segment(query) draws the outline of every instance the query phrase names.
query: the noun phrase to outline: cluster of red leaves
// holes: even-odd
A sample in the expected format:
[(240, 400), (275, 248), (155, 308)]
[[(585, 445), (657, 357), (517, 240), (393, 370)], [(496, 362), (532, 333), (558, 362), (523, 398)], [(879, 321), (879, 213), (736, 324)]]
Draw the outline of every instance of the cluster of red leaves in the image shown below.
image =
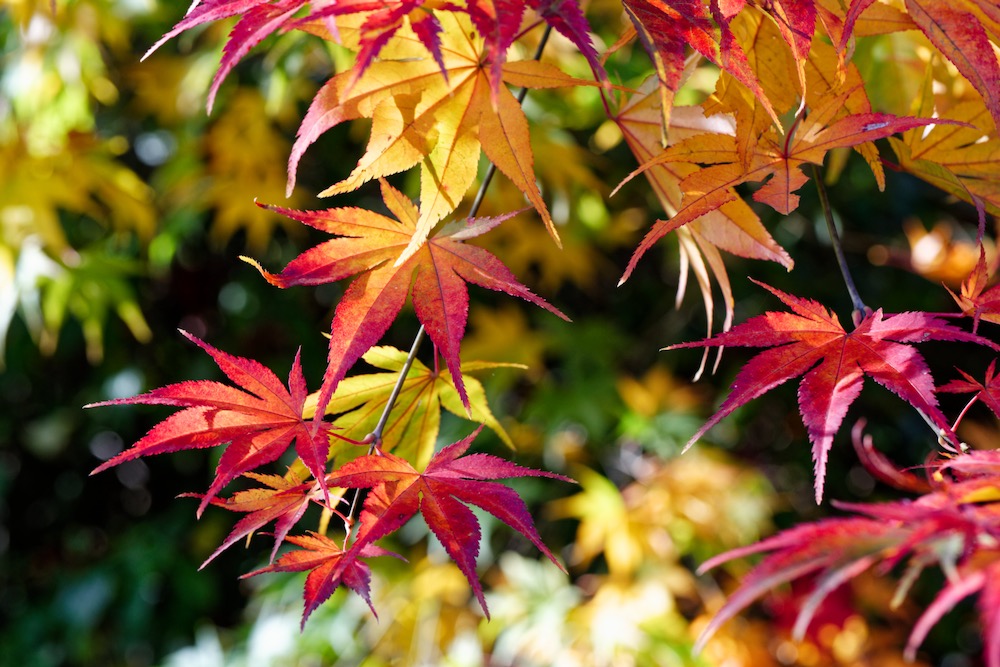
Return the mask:
[[(930, 313), (912, 312), (886, 316), (879, 310), (864, 314), (851, 333), (844, 331), (836, 317), (816, 302), (800, 299), (763, 285), (793, 312), (768, 312), (706, 340), (674, 345), (667, 349), (713, 346), (769, 347), (745, 364), (733, 382), (732, 391), (715, 414), (690, 440), (689, 447), (724, 417), (752, 399), (793, 378), (803, 376), (798, 395), (800, 412), (814, 450), (816, 501), (821, 502), (828, 451), (848, 409), (859, 394), (866, 374), (917, 409), (938, 433), (942, 446), (951, 451), (926, 464), (927, 481), (897, 468), (875, 449), (870, 438), (862, 435), (862, 421), (853, 431), (853, 441), (861, 462), (876, 479), (903, 491), (919, 494), (915, 500), (876, 504), (834, 502), (835, 506), (855, 516), (822, 520), (797, 526), (758, 543), (716, 556), (700, 566), (703, 572), (731, 560), (757, 554), (767, 554), (742, 580), (739, 587), (703, 632), (697, 646), (703, 646), (718, 627), (778, 585), (803, 580), (812, 583), (811, 592), (801, 601), (792, 634), (801, 641), (824, 601), (847, 582), (872, 568), (885, 575), (901, 562), (909, 561), (893, 603), (898, 605), (925, 567), (939, 566), (948, 581), (915, 624), (904, 652), (910, 661), (932, 627), (961, 600), (977, 592), (987, 665), (1000, 667), (1000, 455), (1000, 450), (969, 451), (953, 432), (972, 403), (980, 400), (1000, 419), (1000, 385), (992, 362), (982, 383), (960, 369), (963, 378), (936, 387), (925, 362), (911, 343), (935, 340), (974, 342), (1000, 351), (1000, 346), (985, 337), (967, 332)], [(979, 298), (988, 279), (982, 259), (956, 299), (974, 321), (993, 311), (991, 297)], [(970, 393), (974, 395), (953, 427), (939, 408), (936, 393)]]
[(340, 34), (335, 18), (353, 15), (360, 16), (358, 54), (351, 78), (355, 81), (363, 75), (383, 48), (404, 25), (409, 26), (444, 73), (445, 69), (441, 48), (442, 27), (434, 11), (461, 13), (467, 15), (487, 45), (490, 79), (495, 92), (500, 88), (502, 67), (508, 50), (520, 35), (525, 14), (529, 8), (542, 20), (570, 40), (585, 55), (598, 78), (605, 79), (604, 71), (589, 35), (589, 27), (578, 2), (571, 0), (467, 0), (455, 2), (444, 0), (198, 0), (192, 6), (187, 15), (149, 49), (147, 57), (164, 43), (181, 33), (201, 25), (236, 16), (241, 17), (233, 28), (224, 49), (222, 59), (208, 94), (208, 109), (212, 108), (219, 87), (238, 62), (270, 35), (297, 29), (315, 33), (338, 42)]
[(792, 634), (801, 640), (825, 599), (850, 580), (873, 568), (884, 575), (901, 563), (908, 562), (893, 602), (898, 605), (925, 568), (938, 565), (948, 578), (943, 588), (915, 623), (904, 653), (910, 661), (931, 628), (963, 598), (978, 593), (978, 609), (982, 626), (986, 663), (992, 667), (1000, 665), (1000, 464), (1000, 452), (995, 450), (966, 452), (927, 464), (928, 482), (894, 468), (875, 453), (868, 438), (857, 428), (854, 435), (856, 448), (866, 450), (863, 461), (879, 458), (879, 463), (868, 467), (878, 479), (887, 480), (887, 467), (905, 490), (923, 489), (924, 493), (915, 500), (875, 504), (834, 503), (853, 516), (827, 519), (794, 527), (756, 544), (716, 556), (700, 566), (703, 572), (730, 560), (754, 554), (767, 554), (742, 580), (739, 588), (705, 629), (699, 641), (702, 646), (721, 625), (758, 598), (779, 585), (801, 579), (812, 579), (812, 590), (801, 603)]
[[(369, 602), (370, 571), (362, 559), (393, 554), (373, 543), (401, 528), (417, 511), (468, 579), (487, 616), (488, 612), (475, 566), (480, 537), (479, 522), (464, 503), (477, 505), (519, 531), (555, 563), (559, 563), (541, 541), (525, 504), (512, 489), (488, 480), (534, 476), (573, 481), (561, 475), (525, 468), (488, 454), (464, 455), (481, 428), (435, 455), (422, 473), (402, 458), (377, 450), (348, 462), (327, 473), (328, 423), (307, 417), (303, 410), (307, 393), (297, 356), (292, 366), (289, 394), (270, 370), (251, 360), (225, 354), (185, 332), (181, 333), (208, 352), (228, 377), (242, 389), (210, 381), (186, 381), (137, 396), (92, 404), (85, 407), (131, 404), (173, 405), (186, 408), (161, 422), (131, 448), (99, 466), (94, 473), (140, 456), (225, 445), (214, 481), (200, 503), (199, 514), (209, 503), (246, 514), (205, 564), (238, 541), (275, 521), (272, 564), (245, 576), (266, 572), (312, 570), (306, 582), (304, 620), (343, 583)], [(347, 535), (341, 545), (323, 535), (297, 536), (287, 535), (313, 501), (345, 519), (330, 501), (349, 489), (369, 489), (355, 536)], [(315, 480), (303, 483), (292, 469), (285, 477), (247, 472), (280, 458), (294, 438), (298, 455), (314, 474)], [(266, 486), (237, 492), (228, 500), (216, 498), (220, 489), (241, 474)], [(302, 547), (273, 561), (283, 541)]]

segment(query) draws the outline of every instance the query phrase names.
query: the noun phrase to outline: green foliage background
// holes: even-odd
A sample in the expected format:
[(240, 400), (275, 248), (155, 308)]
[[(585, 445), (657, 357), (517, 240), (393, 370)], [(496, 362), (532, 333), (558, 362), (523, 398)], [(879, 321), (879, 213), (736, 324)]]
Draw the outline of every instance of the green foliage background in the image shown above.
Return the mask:
[[(706, 535), (676, 502), (656, 516), (672, 545), (665, 554), (641, 553), (631, 571), (603, 547), (581, 560), (578, 520), (610, 521), (609, 549), (631, 549), (612, 522), (651, 509), (641, 501), (615, 515), (622, 490), (673, 464), (681, 446), (720, 399), (744, 355), (731, 351), (715, 376), (689, 388), (698, 353), (658, 353), (664, 345), (705, 335), (704, 317), (695, 293), (673, 310), (678, 271), (675, 243), (664, 241), (623, 289), (612, 287), (637, 240), (660, 211), (639, 179), (611, 200), (605, 196), (635, 165), (625, 144), (601, 140), (602, 108), (592, 91), (532, 93), (526, 108), (534, 124), (538, 167), (568, 249), (559, 254), (528, 215), (485, 239), (523, 281), (575, 319), (570, 325), (475, 292), (467, 358), (528, 363), (529, 371), (483, 377), (493, 407), (518, 443), (517, 461), (580, 478), (586, 502), (555, 501), (582, 491), (543, 480), (522, 485), (546, 542), (571, 563), (568, 579), (521, 548), (490, 565), (511, 535), (489, 532), (482, 561), (496, 619), (487, 627), (469, 609), (465, 584), (451, 587), (438, 555), (418, 530), (409, 535), (412, 568), (389, 562), (376, 569), (376, 585), (423, 604), (417, 610), (387, 605), (378, 625), (357, 600), (338, 593), (298, 636), (301, 577), (238, 580), (266, 558), (265, 539), (232, 549), (200, 573), (196, 568), (230, 530), (234, 516), (211, 510), (195, 523), (193, 500), (172, 497), (205, 489), (213, 474), (212, 452), (193, 452), (126, 465), (90, 479), (86, 473), (143, 434), (163, 413), (149, 409), (80, 410), (82, 405), (187, 379), (218, 378), (210, 360), (174, 332), (179, 326), (231, 353), (257, 359), (283, 375), (300, 345), (310, 386), (317, 386), (326, 356), (325, 331), (338, 289), (277, 291), (236, 258), (249, 253), (274, 268), (317, 240), (253, 206), (253, 198), (283, 204), (284, 162), (295, 127), (316, 87), (348, 57), (300, 34), (271, 39), (231, 76), (211, 117), (203, 112), (204, 93), (217, 64), (225, 25), (183, 36), (140, 65), (139, 56), (180, 17), (183, 6), (134, 0), (57, 0), (54, 18), (46, 0), (6, 0), (0, 11), (0, 337), (4, 352), (0, 390), (0, 664), (18, 666), (200, 664), (388, 664), (417, 650), (409, 639), (437, 622), (454, 630), (423, 647), (427, 663), (481, 664), (484, 646), (499, 664), (545, 664), (582, 643), (595, 664), (706, 664), (689, 656), (692, 621), (704, 616), (706, 595), (690, 590), (692, 567), (721, 548), (747, 543), (771, 527), (826, 512), (811, 503), (810, 458), (789, 387), (748, 407), (713, 431), (711, 441), (687, 456), (707, 471), (739, 470), (740, 484), (710, 496), (718, 534)], [(916, 216), (925, 227), (945, 219), (959, 235), (972, 233), (974, 213), (891, 171), (886, 196), (879, 194), (859, 161), (851, 161), (831, 191), (867, 301), (890, 309), (950, 310), (946, 293), (912, 272), (867, 262), (873, 244), (906, 263), (903, 221)], [(849, 311), (811, 191), (794, 217), (770, 222), (776, 238), (795, 257), (797, 293)], [(323, 203), (308, 195), (345, 176), (362, 147), (364, 128), (337, 129), (310, 150), (300, 171), (306, 181), (291, 206), (374, 204), (376, 187)], [(613, 591), (641, 606), (638, 582), (668, 593), (670, 604), (635, 624), (641, 636), (632, 647), (586, 637), (587, 620)], [(919, 417), (900, 414), (889, 394), (873, 388), (861, 397), (879, 446), (902, 464), (918, 464), (926, 452), (908, 445), (925, 438)], [(739, 320), (777, 305), (744, 274), (787, 289), (783, 268), (734, 260), (730, 263)], [(859, 466), (843, 436), (831, 457), (829, 498), (884, 497)], [(620, 24), (612, 2), (594, 2), (589, 13), (606, 44), (615, 41)], [(648, 65), (638, 50), (613, 64), (624, 83), (639, 83)], [(385, 343), (408, 348), (416, 322), (408, 315), (393, 327)], [(487, 214), (509, 209), (510, 185), (498, 181), (490, 192)], [(538, 627), (548, 629), (549, 645), (535, 663), (526, 652)], [(940, 636), (974, 652), (964, 620)], [(553, 50), (565, 68), (586, 77), (586, 66), (557, 44)], [(464, 424), (447, 422), (441, 439), (465, 436)], [(732, 499), (757, 507), (745, 518), (734, 514)], [(495, 438), (480, 445), (504, 453)]]

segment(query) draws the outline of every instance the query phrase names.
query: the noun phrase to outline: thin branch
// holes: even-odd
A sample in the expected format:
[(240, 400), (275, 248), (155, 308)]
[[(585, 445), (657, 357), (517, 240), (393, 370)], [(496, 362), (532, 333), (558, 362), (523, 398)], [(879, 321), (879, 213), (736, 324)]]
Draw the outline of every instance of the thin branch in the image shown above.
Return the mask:
[(854, 311), (853, 315), (856, 326), (869, 310), (862, 300), (848, 267), (840, 238), (838, 233), (827, 193), (819, 171), (815, 165), (811, 165), (812, 174), (819, 196), (821, 205), (839, 268), (851, 299)]
[(370, 439), (369, 449), (368, 453), (370, 454), (381, 445), (382, 435), (392, 409), (397, 399), (414, 360), (425, 333), (425, 327), (421, 324), (415, 337), (410, 350), (394, 386), (389, 396), (385, 407), (374, 429), (365, 440)]
[[(368, 455), (372, 454), (381, 446), (382, 436), (392, 410), (415, 358), (417, 352), (425, 334), (425, 327), (421, 325), (416, 334), (410, 350), (377, 424), (372, 432), (363, 440), (369, 444)], [(469, 211), (468, 217), (473, 217), (478, 213), (497, 168), (491, 162), (488, 167)], [(360, 489), (356, 489), (346, 516), (347, 534), (345, 538), (345, 546), (350, 534), (350, 524), (357, 508), (360, 495)], [(547, 25), (533, 56), (533, 60), (539, 60), (551, 33), (552, 27)], [(523, 104), (528, 91), (526, 87), (519, 90), (516, 97), (519, 104)]]

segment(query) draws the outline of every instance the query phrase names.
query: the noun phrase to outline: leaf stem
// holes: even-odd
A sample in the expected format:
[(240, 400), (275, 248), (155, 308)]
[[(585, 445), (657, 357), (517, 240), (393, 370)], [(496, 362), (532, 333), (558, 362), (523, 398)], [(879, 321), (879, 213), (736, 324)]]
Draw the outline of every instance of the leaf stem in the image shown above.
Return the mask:
[(389, 396), (385, 407), (373, 431), (366, 439), (370, 439), (369, 450), (369, 455), (381, 444), (383, 432), (388, 420), (391, 411), (397, 399), (414, 360), (425, 333), (425, 327), (421, 324), (415, 337), (410, 350), (394, 386)]
[[(374, 453), (381, 445), (383, 432), (393, 408), (414, 360), (418, 349), (425, 334), (425, 327), (421, 325), (416, 334), (410, 350), (377, 424), (374, 429), (365, 439), (369, 444), (368, 455)], [(485, 173), (467, 217), (474, 217), (481, 206), (488, 188), (497, 169), (494, 163), (490, 163)], [(348, 526), (347, 534), (345, 538), (345, 546), (350, 534), (350, 523), (355, 513), (360, 495), (360, 490), (356, 490), (346, 517)], [(551, 26), (547, 25), (533, 56), (533, 60), (539, 60), (541, 56), (552, 30)], [(516, 97), (519, 104), (523, 103), (528, 91), (526, 87), (519, 90)]]
[(869, 310), (861, 298), (847, 264), (843, 248), (836, 225), (825, 186), (822, 181), (820, 171), (815, 165), (811, 165), (813, 180), (816, 186), (836, 258), (845, 284), (850, 296), (854, 310), (852, 314), (855, 326), (859, 323)]

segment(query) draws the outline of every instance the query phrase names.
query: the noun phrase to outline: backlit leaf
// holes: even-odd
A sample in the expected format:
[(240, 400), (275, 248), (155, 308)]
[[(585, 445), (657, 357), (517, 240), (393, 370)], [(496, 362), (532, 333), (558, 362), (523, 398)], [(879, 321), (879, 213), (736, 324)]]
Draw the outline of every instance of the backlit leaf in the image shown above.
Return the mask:
[(331, 327), (329, 362), (318, 401), (318, 419), (336, 388), (350, 367), (383, 336), (411, 292), (416, 315), (443, 356), (463, 405), (470, 410), (470, 401), (461, 376), (459, 350), (468, 317), (467, 282), (520, 297), (565, 318), (563, 314), (522, 285), (497, 258), (485, 250), (443, 234), (427, 240), (404, 263), (397, 262), (417, 232), (419, 222), (416, 207), (398, 191), (382, 181), (383, 199), (399, 221), (366, 210), (353, 208), (330, 209), (323, 211), (302, 211), (273, 207), (277, 212), (338, 237), (301, 254), (278, 275), (259, 270), (268, 281), (279, 287), (322, 284), (361, 274), (347, 289), (336, 310)]
[(793, 378), (804, 376), (798, 392), (799, 408), (812, 445), (817, 503), (822, 499), (828, 451), (849, 407), (859, 395), (866, 375), (896, 394), (915, 408), (952, 442), (957, 442), (947, 418), (938, 407), (933, 381), (925, 362), (911, 343), (938, 340), (973, 342), (996, 349), (1000, 347), (988, 340), (960, 329), (926, 313), (912, 312), (884, 316), (881, 309), (866, 315), (852, 332), (846, 332), (834, 315), (817, 302), (798, 298), (764, 285), (794, 312), (769, 312), (703, 341), (673, 345), (665, 349), (714, 346), (769, 347), (743, 366), (732, 384), (732, 391), (714, 415), (688, 442), (688, 448), (724, 417), (742, 405)]
[(522, 467), (489, 454), (474, 454), (463, 456), (478, 433), (478, 429), (473, 434), (445, 448), (435, 455), (423, 472), (416, 471), (407, 461), (388, 453), (378, 453), (354, 460), (332, 472), (327, 480), (329, 486), (370, 489), (361, 515), (358, 535), (347, 555), (358, 554), (377, 540), (397, 530), (418, 512), (469, 581), (487, 617), (489, 613), (476, 570), (476, 562), (481, 534), (478, 521), (467, 505), (473, 505), (490, 513), (525, 536), (552, 561), (558, 564), (554, 556), (542, 542), (526, 506), (517, 493), (508, 487), (488, 480), (530, 476), (572, 481), (560, 475)]
[(224, 486), (241, 474), (277, 460), (294, 440), (296, 452), (324, 489), (328, 448), (327, 424), (303, 418), (303, 409), (307, 391), (298, 356), (294, 359), (287, 390), (271, 371), (256, 361), (223, 353), (183, 330), (183, 335), (207, 352), (237, 388), (213, 381), (187, 381), (167, 386), (133, 397), (90, 404), (84, 407), (141, 404), (178, 406), (184, 408), (158, 424), (130, 448), (97, 467), (91, 475), (139, 457), (188, 449), (227, 445), (218, 464), (215, 477), (198, 508), (199, 515)]

